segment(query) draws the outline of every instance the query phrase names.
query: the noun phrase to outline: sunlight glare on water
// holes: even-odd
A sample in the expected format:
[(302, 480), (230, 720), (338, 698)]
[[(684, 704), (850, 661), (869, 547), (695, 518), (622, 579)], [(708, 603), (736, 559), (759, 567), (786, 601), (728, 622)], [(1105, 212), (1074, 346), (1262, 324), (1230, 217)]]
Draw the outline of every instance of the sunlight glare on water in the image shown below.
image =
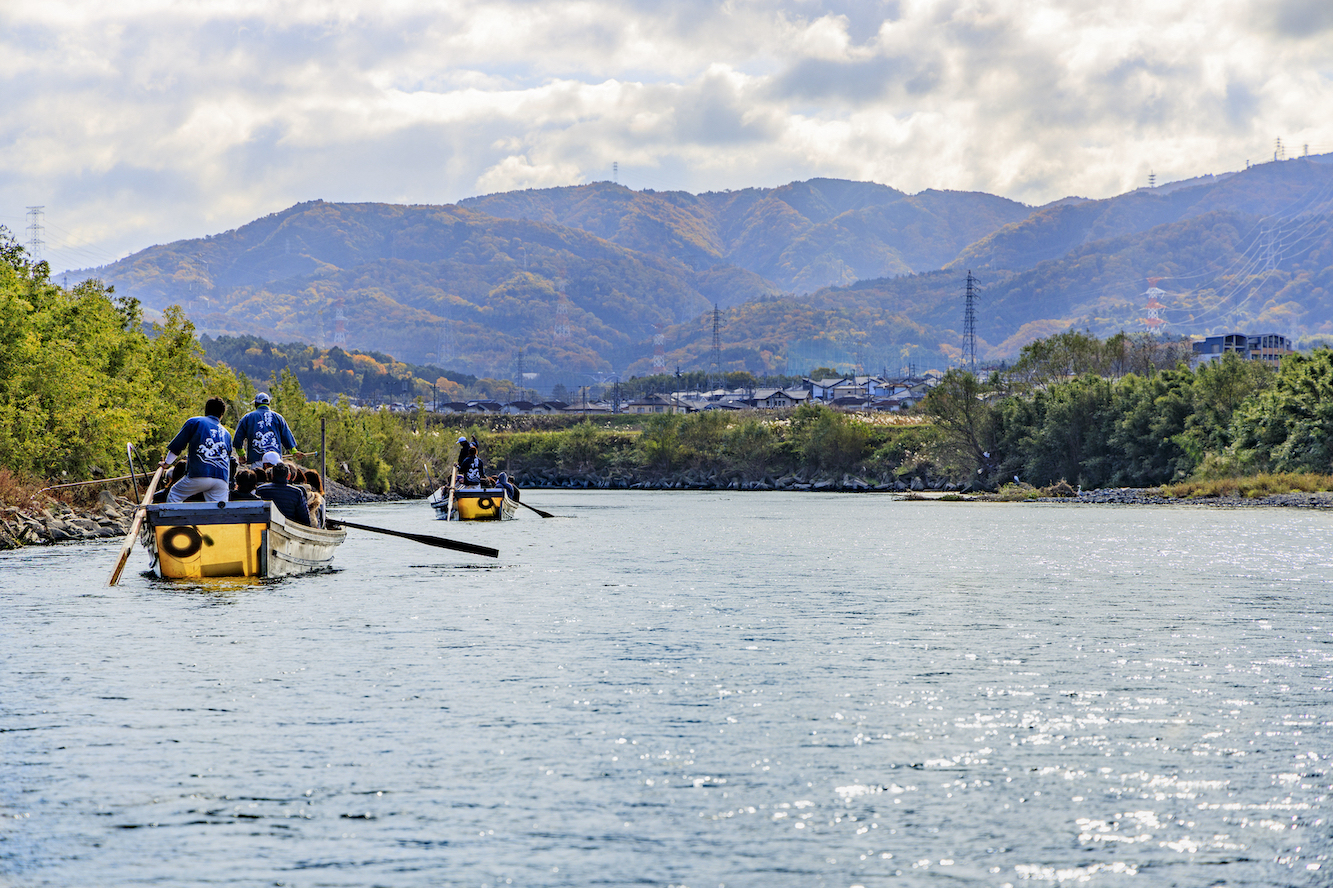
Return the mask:
[(147, 556), (137, 550), (119, 588), (105, 587), (116, 545), (75, 545), (0, 554), (0, 745), (0, 883), (8, 885), (511, 885), (813, 886), (1040, 885), (1318, 886), (1333, 883), (1328, 813), (1333, 749), (1333, 570), (1327, 560), (1330, 517), (1310, 511), (916, 503), (869, 495), (529, 491), (527, 500), (564, 518), (463, 525), (437, 522), (420, 501), (344, 510), (352, 521), (498, 546), (498, 564), (353, 530), (332, 573), (271, 583), (167, 583), (142, 575)]

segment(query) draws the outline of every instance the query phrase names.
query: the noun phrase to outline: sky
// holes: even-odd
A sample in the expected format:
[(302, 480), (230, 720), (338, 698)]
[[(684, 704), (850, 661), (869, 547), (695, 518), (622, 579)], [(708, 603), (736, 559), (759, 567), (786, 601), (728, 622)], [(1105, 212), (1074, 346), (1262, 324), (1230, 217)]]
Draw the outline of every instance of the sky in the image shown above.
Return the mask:
[(0, 222), (27, 243), (30, 206), (43, 206), (43, 257), (57, 270), (101, 265), (156, 243), (220, 232), (304, 200), (448, 203), (479, 194), (613, 179), (633, 189), (703, 191), (773, 186), (819, 176), (875, 181), (912, 193), (929, 188), (985, 191), (1035, 205), (1070, 195), (1106, 197), (1149, 184), (1238, 169), (1272, 157), (1281, 138), (1286, 155), (1333, 152), (1333, 4), (1325, 0), (677, 0), (668, 4), (633, 0), (6, 0), (0, 7)]

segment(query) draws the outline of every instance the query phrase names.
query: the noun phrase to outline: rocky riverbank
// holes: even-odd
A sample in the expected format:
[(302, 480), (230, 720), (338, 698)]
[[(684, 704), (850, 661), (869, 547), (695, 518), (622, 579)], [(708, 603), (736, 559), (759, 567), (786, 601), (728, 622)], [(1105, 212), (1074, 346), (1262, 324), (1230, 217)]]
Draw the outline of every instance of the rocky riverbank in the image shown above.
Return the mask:
[(1226, 507), (1279, 507), (1320, 509), (1333, 508), (1333, 492), (1294, 493), (1276, 494), (1263, 497), (1164, 497), (1159, 488), (1113, 488), (1078, 492), (1073, 497), (1039, 497), (1034, 501), (1085, 504), (1164, 505), (1180, 505)]
[(26, 545), (43, 544), (111, 538), (122, 538), (128, 533), (136, 506), (131, 501), (104, 491), (98, 497), (95, 505), (77, 510), (66, 504), (56, 501), (25, 507), (7, 507), (0, 510), (0, 549), (13, 549)]
[[(102, 490), (93, 505), (77, 508), (56, 500), (20, 507), (0, 507), (0, 550), (16, 549), (28, 545), (38, 545), (112, 538), (121, 539), (129, 532), (137, 504), (125, 498)], [(326, 495), (328, 505), (344, 505), (387, 501), (396, 497), (369, 493), (330, 482)]]

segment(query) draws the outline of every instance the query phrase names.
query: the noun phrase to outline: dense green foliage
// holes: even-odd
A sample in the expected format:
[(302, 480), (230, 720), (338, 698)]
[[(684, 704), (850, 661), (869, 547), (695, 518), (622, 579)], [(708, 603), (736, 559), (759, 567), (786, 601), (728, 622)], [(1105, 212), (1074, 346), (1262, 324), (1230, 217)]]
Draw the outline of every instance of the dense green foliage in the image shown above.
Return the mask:
[[(1050, 355), (1063, 355), (1054, 366), (1068, 366), (1069, 346), (1086, 355), (1098, 355), (1097, 344), (1074, 335), (1029, 346), (1011, 377), (995, 373), (985, 382), (961, 371), (951, 371), (926, 400), (922, 409), (935, 420), (943, 439), (934, 454), (955, 479), (992, 487), (1014, 479), (1042, 487), (1062, 480), (1082, 487), (1149, 486), (1181, 481), (1192, 476), (1257, 470), (1328, 472), (1333, 465), (1333, 352), (1326, 350), (1285, 358), (1279, 372), (1258, 361), (1243, 361), (1234, 355), (1191, 371), (1185, 365), (1110, 378), (1093, 372), (1055, 374), (1041, 368)], [(1100, 353), (1119, 353), (1119, 342), (1100, 343)]]
[(203, 359), (190, 324), (174, 309), (148, 335), (143, 329), (139, 306), (133, 299), (117, 298), (98, 282), (86, 282), (68, 290), (51, 282), (46, 262), (31, 263), (6, 230), (0, 228), (0, 464), (20, 474), (42, 478), (85, 477), (91, 474), (115, 474), (126, 466), (126, 442), (160, 451), (183, 417), (201, 410), (207, 392), (229, 397), (235, 394), (238, 382), (227, 370), (211, 367)]
[(1321, 349), (1307, 355), (1298, 355), (1285, 358), (1271, 387), (1238, 406), (1234, 426), (1236, 457), (1243, 468), (1279, 472), (1310, 472), (1329, 473), (1333, 465), (1333, 351)]
[(614, 479), (679, 480), (682, 476), (707, 477), (717, 484), (753, 482), (799, 473), (810, 479), (819, 476), (837, 479), (845, 473), (884, 483), (930, 468), (926, 453), (935, 438), (934, 429), (911, 420), (850, 414), (818, 405), (804, 405), (781, 416), (708, 411), (686, 415), (661, 414), (642, 418), (640, 429), (628, 429), (600, 421), (586, 421), (570, 429), (483, 435), (484, 450), (496, 464), (513, 472), (560, 477), (596, 476)]

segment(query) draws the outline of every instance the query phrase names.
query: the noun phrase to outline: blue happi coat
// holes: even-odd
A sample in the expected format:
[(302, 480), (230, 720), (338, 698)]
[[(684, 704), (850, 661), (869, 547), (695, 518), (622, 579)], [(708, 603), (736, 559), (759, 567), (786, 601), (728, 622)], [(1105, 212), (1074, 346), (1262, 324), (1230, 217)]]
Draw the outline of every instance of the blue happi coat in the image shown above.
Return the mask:
[(245, 461), (248, 465), (258, 463), (266, 452), (275, 452), (281, 454), (286, 451), (294, 450), (296, 446), (294, 437), (283, 417), (264, 404), (243, 416), (237, 428), (236, 437), (237, 445), (244, 444), (246, 450)]
[(229, 465), (233, 438), (217, 418), (206, 416), (195, 416), (186, 422), (168, 446), (169, 452), (177, 454), (188, 453), (187, 472), (189, 477), (217, 478), (226, 481), (229, 477)]

